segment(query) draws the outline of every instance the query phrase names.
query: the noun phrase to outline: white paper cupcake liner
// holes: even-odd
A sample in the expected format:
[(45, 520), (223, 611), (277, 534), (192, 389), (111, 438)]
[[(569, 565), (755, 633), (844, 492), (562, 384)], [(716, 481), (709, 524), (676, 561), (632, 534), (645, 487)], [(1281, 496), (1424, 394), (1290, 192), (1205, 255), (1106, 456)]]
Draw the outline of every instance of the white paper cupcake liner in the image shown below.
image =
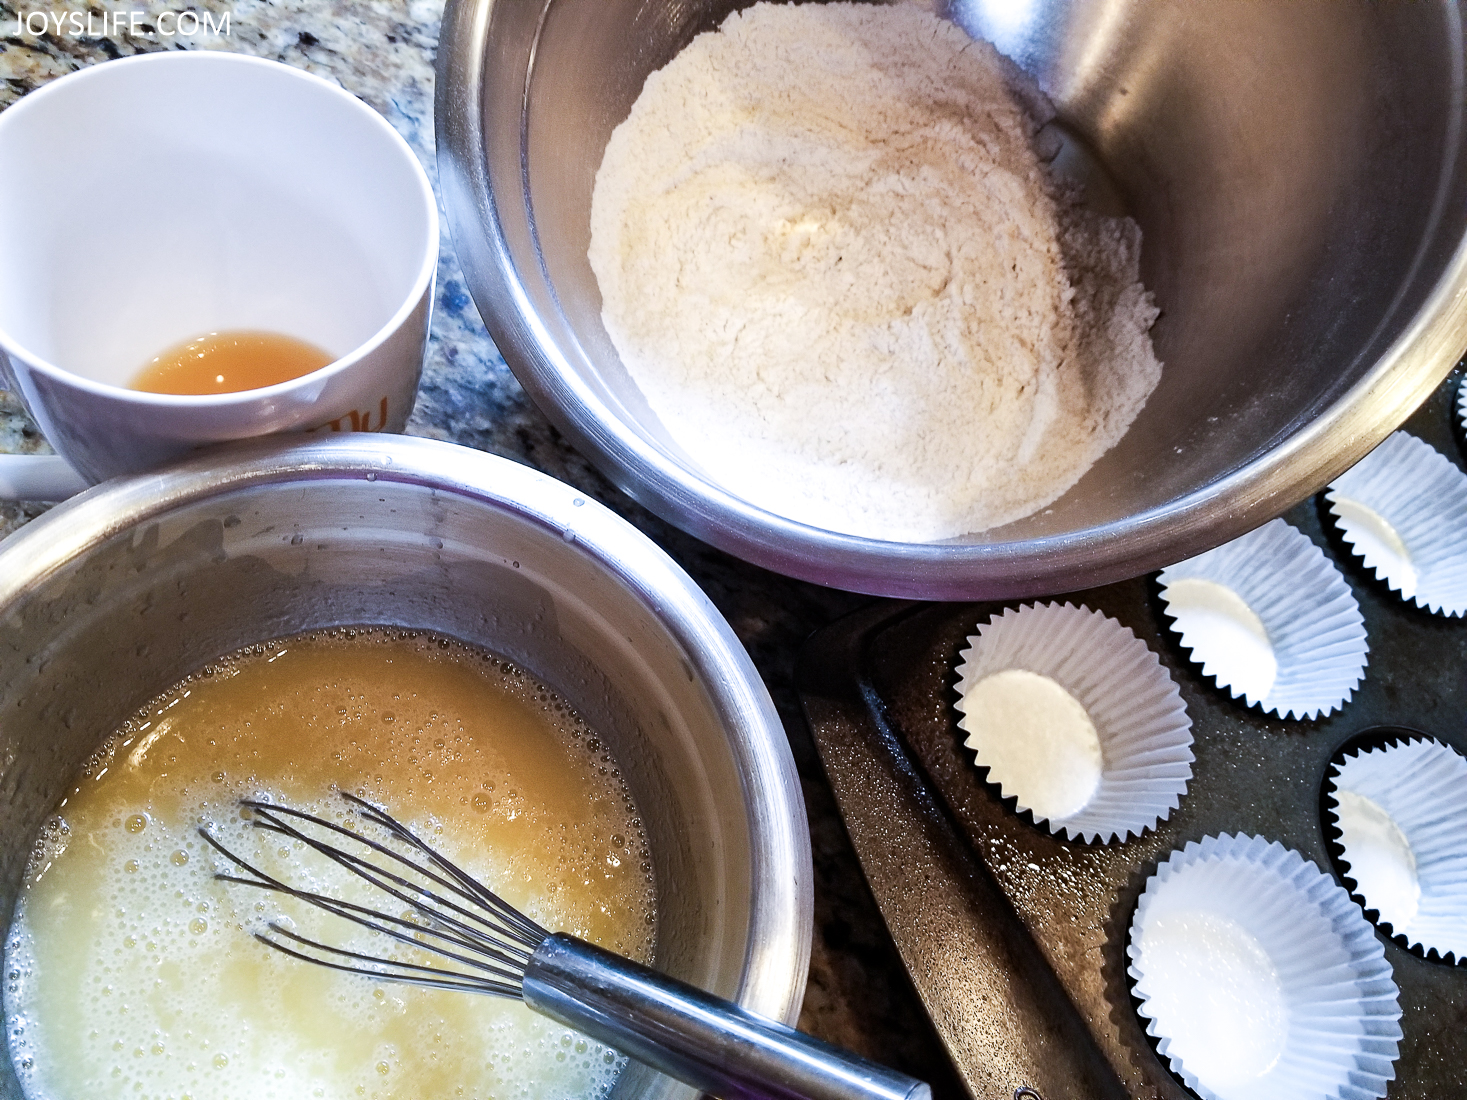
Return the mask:
[[(1164, 569), (1158, 577), (1166, 612), (1192, 659), (1236, 698), (1282, 717), (1311, 718), (1334, 711), (1347, 702), (1364, 676), (1368, 651), (1365, 627), (1356, 599), (1338, 570), (1308, 537), (1278, 518), (1229, 543)], [(1215, 598), (1216, 612), (1194, 597)], [(1209, 582), (1222, 590), (1195, 585), (1189, 582)], [(1268, 659), (1271, 669), (1249, 662)], [(1251, 625), (1241, 621), (1251, 612)]]
[(1380, 941), (1348, 894), (1298, 853), (1260, 837), (1224, 835), (1191, 842), (1160, 865), (1146, 885), (1132, 921), (1127, 951), (1141, 1016), (1176, 1074), (1204, 1100), (1371, 1100), (1385, 1095), (1402, 1036), (1398, 991)]
[[(968, 638), (968, 648), (960, 655), (957, 709), (964, 714), (958, 725), (969, 734), (966, 745), (976, 751), (978, 766), (989, 766), (985, 756), (992, 748), (977, 734), (978, 718), (966, 709), (973, 689), (990, 677), (1013, 669), (1039, 675), (1058, 685), (1085, 711), (1099, 741), (1099, 775), (1086, 802), (1073, 812), (1051, 816), (1035, 809), (1031, 780), (1002, 783), (991, 769), (989, 775), (1006, 797), (1016, 797), (1018, 809), (1046, 823), (1051, 832), (1092, 842), (1139, 835), (1175, 810), (1192, 774), (1192, 725), (1176, 685), (1154, 652), (1129, 629), (1097, 611), (1068, 604), (1039, 604), (1006, 611)], [(1072, 760), (1037, 760), (1036, 767), (1072, 768)]]
[(1326, 496), (1346, 541), (1374, 574), (1404, 598), (1439, 615), (1460, 616), (1467, 614), (1467, 475), (1428, 443), (1399, 430), (1329, 486)]
[[(1377, 922), (1421, 954), (1435, 953), (1442, 958), (1467, 962), (1467, 760), (1448, 745), (1422, 737), (1350, 754), (1332, 767), (1332, 777), (1326, 792), (1327, 811), (1337, 831), (1347, 878), (1366, 910), (1377, 912)], [(1377, 809), (1388, 821), (1379, 822)]]

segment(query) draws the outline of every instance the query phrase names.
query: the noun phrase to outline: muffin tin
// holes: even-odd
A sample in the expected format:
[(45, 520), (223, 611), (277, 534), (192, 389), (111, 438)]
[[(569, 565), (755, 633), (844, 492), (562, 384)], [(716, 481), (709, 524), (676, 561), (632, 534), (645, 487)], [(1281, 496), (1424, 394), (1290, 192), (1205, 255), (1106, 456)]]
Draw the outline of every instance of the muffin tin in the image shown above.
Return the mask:
[[(953, 707), (959, 654), (978, 625), (1018, 604), (875, 603), (813, 636), (802, 653), (797, 677), (804, 709), (870, 885), (929, 1012), (972, 1094), (987, 1100), (1030, 1088), (1046, 1100), (1122, 1096), (1185, 1100), (1193, 1094), (1158, 1055), (1127, 972), (1127, 933), (1146, 881), (1174, 851), (1212, 834), (1245, 833), (1278, 841), (1345, 886), (1331, 852), (1322, 798), (1329, 763), (1342, 748), (1384, 727), (1424, 733), (1467, 754), (1467, 623), (1406, 604), (1351, 554), (1320, 495), (1285, 515), (1339, 566), (1361, 608), (1371, 649), (1365, 679), (1344, 708), (1312, 720), (1286, 719), (1247, 708), (1193, 664), (1165, 617), (1155, 575), (1062, 597), (1116, 618), (1146, 642), (1174, 676), (1195, 728), (1193, 779), (1177, 810), (1140, 838), (1100, 845), (1063, 840), (1027, 819), (975, 770)], [(1467, 967), (1413, 952), (1376, 929), (1400, 992), (1402, 1039), (1387, 1097), (1414, 1100), (1467, 1094)], [(1465, 450), (1454, 408), (1463, 373), (1459, 367), (1405, 426), (1463, 468)]]

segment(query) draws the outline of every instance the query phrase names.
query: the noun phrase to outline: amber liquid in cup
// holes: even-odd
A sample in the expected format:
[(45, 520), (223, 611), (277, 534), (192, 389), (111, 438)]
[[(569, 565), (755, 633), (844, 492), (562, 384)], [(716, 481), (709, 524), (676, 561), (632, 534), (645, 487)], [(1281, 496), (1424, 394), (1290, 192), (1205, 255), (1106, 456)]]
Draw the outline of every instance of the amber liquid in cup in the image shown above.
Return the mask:
[(205, 395), (231, 393), (265, 387), (306, 375), (334, 361), (336, 357), (318, 347), (292, 337), (266, 331), (244, 330), (207, 333), (166, 349), (144, 367), (131, 383), (131, 389), (154, 393), (181, 395)]

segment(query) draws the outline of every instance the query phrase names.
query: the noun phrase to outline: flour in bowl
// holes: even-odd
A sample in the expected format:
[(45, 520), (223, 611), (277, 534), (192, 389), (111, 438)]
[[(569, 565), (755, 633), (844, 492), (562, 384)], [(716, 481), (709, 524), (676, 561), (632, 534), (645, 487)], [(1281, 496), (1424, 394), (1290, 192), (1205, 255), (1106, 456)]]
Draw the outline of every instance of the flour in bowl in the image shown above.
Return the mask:
[(602, 292), (604, 324), (626, 367), (677, 444), (721, 486), (771, 512), (829, 530), (894, 541), (931, 541), (986, 529), (1029, 515), (1060, 497), (1127, 430), (1161, 375), (1147, 332), (1158, 313), (1139, 280), (1140, 231), (1133, 221), (1103, 217), (1076, 206), (1049, 178), (1031, 144), (1048, 108), (1038, 90), (987, 43), (972, 39), (954, 24), (913, 7), (848, 4), (777, 6), (760, 2), (699, 37), (649, 80), (608, 144), (593, 193), (589, 258)]

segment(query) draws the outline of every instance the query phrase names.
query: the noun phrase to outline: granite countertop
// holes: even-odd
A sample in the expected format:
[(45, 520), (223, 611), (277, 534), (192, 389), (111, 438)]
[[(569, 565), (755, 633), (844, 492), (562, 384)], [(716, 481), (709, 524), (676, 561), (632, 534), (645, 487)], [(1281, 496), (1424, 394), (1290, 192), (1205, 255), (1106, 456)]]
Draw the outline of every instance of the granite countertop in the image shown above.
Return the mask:
[[(798, 767), (810, 820), (815, 868), (815, 929), (809, 983), (799, 1023), (801, 1029), (929, 1080), (939, 1098), (964, 1094), (898, 958), (859, 869), (793, 691), (793, 665), (799, 645), (812, 631), (866, 602), (864, 598), (787, 579), (732, 558), (671, 527), (624, 496), (580, 456), (528, 400), (488, 335), (466, 288), (445, 225), (431, 334), (420, 392), (407, 432), (467, 445), (528, 464), (577, 487), (612, 508), (665, 549), (701, 585), (749, 650), (782, 715)], [(433, 126), (433, 67), (441, 10), (440, 0), (194, 0), (186, 7), (229, 32), (163, 35), (158, 16), (186, 9), (152, 0), (58, 0), (48, 5), (0, 0), (0, 110), (47, 81), (83, 66), (146, 51), (177, 48), (230, 50), (275, 59), (335, 81), (379, 111), (408, 141), (436, 183)], [(49, 449), (17, 401), (0, 390), (0, 452), (35, 452)], [(13, 531), (44, 511), (42, 505), (0, 502), (0, 536)], [(73, 33), (70, 16), (57, 35), (54, 16), (72, 11), (92, 18), (94, 35)], [(52, 33), (36, 34), (48, 12)], [(114, 25), (100, 33), (105, 12)]]

